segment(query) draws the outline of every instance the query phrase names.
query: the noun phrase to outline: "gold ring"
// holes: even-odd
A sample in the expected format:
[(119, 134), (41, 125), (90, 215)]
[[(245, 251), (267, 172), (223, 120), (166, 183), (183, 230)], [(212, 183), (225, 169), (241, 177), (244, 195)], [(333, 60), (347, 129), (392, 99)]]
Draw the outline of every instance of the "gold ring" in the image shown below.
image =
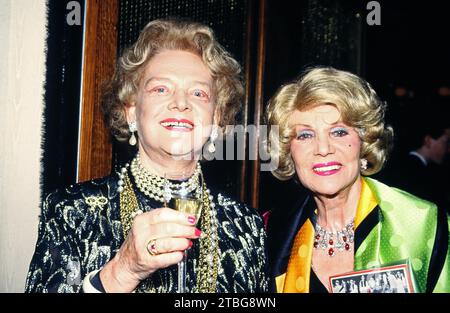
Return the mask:
[(155, 256), (159, 254), (159, 253), (156, 248), (156, 239), (152, 239), (148, 242), (147, 246), (147, 250), (148, 252), (151, 256)]

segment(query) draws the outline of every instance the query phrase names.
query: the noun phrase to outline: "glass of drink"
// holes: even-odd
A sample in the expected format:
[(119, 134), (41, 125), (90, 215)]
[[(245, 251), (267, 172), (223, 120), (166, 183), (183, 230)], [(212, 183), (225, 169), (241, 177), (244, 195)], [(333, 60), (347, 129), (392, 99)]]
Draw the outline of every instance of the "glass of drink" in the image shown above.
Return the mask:
[[(170, 193), (170, 200), (168, 195), (166, 198), (166, 202), (170, 202), (172, 208), (176, 210), (196, 217), (196, 224), (200, 218), (202, 207), (202, 188), (200, 184), (197, 190), (191, 191), (188, 190), (187, 183), (189, 177), (183, 174), (166, 174), (166, 183), (170, 185), (171, 181), (176, 181), (176, 184), (180, 186), (180, 188), (172, 189)], [(178, 264), (178, 293), (186, 293), (186, 284), (187, 262), (189, 250), (185, 250), (183, 253), (183, 259)]]

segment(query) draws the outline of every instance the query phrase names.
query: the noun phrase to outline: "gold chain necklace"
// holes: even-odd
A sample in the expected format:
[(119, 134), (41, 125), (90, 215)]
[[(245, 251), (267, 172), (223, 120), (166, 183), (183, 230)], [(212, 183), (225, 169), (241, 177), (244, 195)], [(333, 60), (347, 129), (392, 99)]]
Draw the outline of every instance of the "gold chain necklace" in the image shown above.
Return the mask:
[[(206, 186), (201, 171), (199, 172), (202, 179), (203, 198), (202, 203), (203, 206), (200, 219), (200, 226), (204, 235), (200, 238), (200, 251), (196, 273), (197, 273), (197, 292), (204, 293), (215, 293), (216, 289), (219, 263), (220, 259), (218, 243), (217, 226), (218, 224), (216, 215), (215, 204), (212, 202), (213, 198)], [(136, 196), (126, 169), (121, 169), (120, 177), (122, 182), (120, 194), (120, 214), (124, 238), (126, 238), (132, 225), (134, 216), (140, 210)], [(156, 292), (155, 287), (150, 283), (148, 292)]]

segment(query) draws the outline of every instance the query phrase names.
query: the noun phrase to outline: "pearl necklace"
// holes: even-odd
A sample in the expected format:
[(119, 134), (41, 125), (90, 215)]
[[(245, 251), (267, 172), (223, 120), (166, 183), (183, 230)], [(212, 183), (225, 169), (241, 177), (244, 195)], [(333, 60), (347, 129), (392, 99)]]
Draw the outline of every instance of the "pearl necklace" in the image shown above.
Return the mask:
[(350, 244), (354, 242), (354, 221), (349, 222), (343, 229), (335, 232), (326, 230), (319, 225), (316, 220), (315, 227), (314, 248), (317, 249), (319, 248), (323, 250), (327, 249), (328, 255), (331, 257), (335, 255), (336, 251), (350, 251)]
[[(198, 193), (200, 188), (199, 179), (201, 172), (201, 167), (198, 162), (193, 175), (187, 180), (180, 183), (175, 183), (171, 182), (167, 179), (151, 173), (143, 166), (140, 160), (139, 154), (131, 161), (131, 172), (135, 180), (137, 188), (147, 196), (158, 201), (168, 203), (171, 199), (173, 194), (182, 192), (189, 193), (195, 191)], [(123, 174), (126, 172), (129, 165), (127, 163), (124, 168), (121, 169), (120, 179), (118, 183), (120, 193), (123, 189)]]

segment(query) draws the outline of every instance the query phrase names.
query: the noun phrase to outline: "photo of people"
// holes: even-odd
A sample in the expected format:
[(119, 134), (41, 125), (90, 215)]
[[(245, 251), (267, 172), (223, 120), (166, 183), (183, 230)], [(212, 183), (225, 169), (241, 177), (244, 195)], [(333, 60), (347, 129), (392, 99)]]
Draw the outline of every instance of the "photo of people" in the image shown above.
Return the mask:
[(410, 274), (409, 274), (407, 265), (400, 265), (360, 271), (332, 277), (330, 279), (331, 288), (333, 293), (414, 293), (414, 290)]

